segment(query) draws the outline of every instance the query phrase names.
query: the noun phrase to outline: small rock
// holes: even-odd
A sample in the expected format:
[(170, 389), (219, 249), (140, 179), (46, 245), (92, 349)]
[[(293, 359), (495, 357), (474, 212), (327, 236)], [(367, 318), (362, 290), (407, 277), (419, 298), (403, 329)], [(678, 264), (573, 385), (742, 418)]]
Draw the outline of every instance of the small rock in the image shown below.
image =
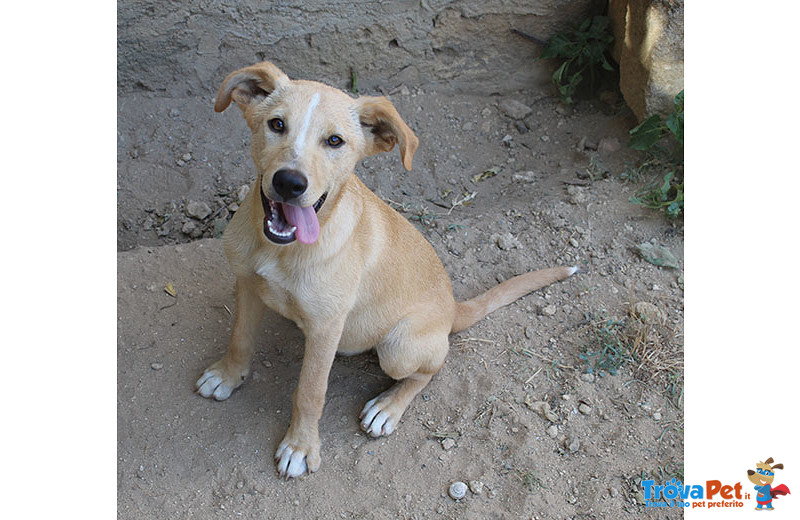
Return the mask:
[(498, 107), (507, 117), (514, 119), (522, 119), (534, 111), (532, 108), (516, 100), (508, 99), (498, 103)]
[(271, 368), (273, 366), (271, 362), (268, 360), (263, 360), (262, 363), (263, 366), (267, 368)]
[(163, 368), (163, 364), (161, 363), (156, 362), (151, 364), (151, 368), (154, 370), (160, 370)]
[(541, 141), (545, 142), (549, 142), (550, 141), (550, 137), (547, 135), (543, 135), (540, 137)]
[(186, 212), (187, 216), (201, 220), (209, 216), (212, 212), (211, 208), (204, 202), (190, 201), (186, 207)]
[(169, 113), (170, 117), (175, 118), (179, 117), (181, 114), (180, 110), (179, 110), (175, 108), (171, 109)]
[(483, 491), (484, 487), (484, 483), (479, 480), (471, 480), (468, 482), (468, 486), (471, 492), (479, 496)]
[(652, 418), (656, 421), (660, 421), (662, 418), (662, 414), (659, 412), (654, 412)]
[(619, 151), (621, 147), (619, 140), (616, 138), (602, 138), (598, 144), (597, 150), (601, 153), (611, 153)]
[(221, 217), (214, 220), (213, 233), (213, 238), (217, 238), (221, 237), (225, 230), (227, 226), (228, 222), (226, 218)]
[(569, 451), (574, 453), (580, 449), (580, 441), (576, 438), (574, 437), (567, 440), (566, 446)]
[(184, 153), (181, 158), (183, 161), (188, 162), (192, 160), (192, 154), (188, 152), (186, 153)]
[(446, 438), (441, 442), (442, 448), (447, 451), (448, 451), (454, 447), (455, 447), (456, 443), (454, 439), (450, 438)]
[(579, 205), (588, 202), (589, 196), (586, 188), (581, 187), (572, 185), (568, 185), (566, 189), (568, 196), (568, 200), (571, 204), (575, 205)]
[(543, 315), (548, 316), (553, 316), (556, 314), (557, 310), (556, 306), (554, 304), (550, 304), (540, 309), (540, 313)]
[(591, 383), (595, 381), (595, 375), (592, 373), (582, 373), (580, 377), (581, 380), (587, 382)]
[(238, 481), (236, 485), (237, 489), (242, 489), (244, 486), (244, 482), (242, 481)]
[(546, 432), (548, 436), (552, 438), (556, 438), (558, 434), (558, 429), (556, 425), (551, 425), (551, 426), (547, 428)]
[(185, 222), (182, 228), (182, 232), (187, 235), (191, 235), (191, 233), (195, 230), (197, 226), (196, 225), (193, 221), (188, 221), (186, 222)]
[(518, 132), (521, 134), (527, 133), (529, 130), (525, 123), (521, 120), (514, 120), (514, 125)]
[(465, 483), (460, 481), (456, 481), (451, 484), (448, 491), (449, 496), (455, 500), (459, 500), (465, 497), (468, 486)]
[(578, 408), (579, 412), (585, 415), (590, 415), (592, 411), (592, 410), (591, 406), (585, 403), (581, 403)]
[(499, 233), (492, 234), (490, 238), (501, 250), (508, 250), (516, 248), (522, 248), (522, 246), (518, 239), (509, 232), (501, 234)]
[(250, 189), (249, 185), (241, 185), (236, 192), (236, 199), (239, 204), (241, 204), (244, 200)]
[(611, 498), (615, 498), (619, 495), (619, 491), (615, 488), (611, 487), (613, 488), (609, 488), (609, 494)]
[(512, 178), (516, 181), (528, 183), (532, 183), (535, 182), (535, 172), (531, 171), (527, 171), (525, 172), (515, 173)]
[(531, 328), (526, 326), (525, 328), (524, 326), (524, 334), (527, 339), (532, 339), (533, 335), (533, 332)]

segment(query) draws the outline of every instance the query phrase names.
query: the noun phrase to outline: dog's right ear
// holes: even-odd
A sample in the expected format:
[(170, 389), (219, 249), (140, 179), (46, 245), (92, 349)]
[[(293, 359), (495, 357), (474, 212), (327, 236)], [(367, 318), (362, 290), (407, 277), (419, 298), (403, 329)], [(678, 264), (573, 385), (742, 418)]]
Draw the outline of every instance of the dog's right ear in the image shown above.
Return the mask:
[(233, 100), (243, 111), (247, 106), (259, 103), (278, 88), (289, 83), (289, 77), (272, 63), (265, 61), (233, 72), (226, 77), (217, 95), (214, 108), (216, 112), (223, 112)]

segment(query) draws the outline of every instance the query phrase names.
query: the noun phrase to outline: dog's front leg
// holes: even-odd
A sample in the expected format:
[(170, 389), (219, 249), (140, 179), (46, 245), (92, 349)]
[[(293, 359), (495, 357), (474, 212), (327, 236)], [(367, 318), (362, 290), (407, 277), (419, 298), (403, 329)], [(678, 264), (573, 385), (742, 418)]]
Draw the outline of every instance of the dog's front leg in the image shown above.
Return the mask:
[(293, 408), (290, 426), (275, 455), (278, 473), (281, 477), (290, 478), (317, 471), (320, 465), (320, 446), (318, 425), (324, 405), (329, 375), (344, 325), (344, 318), (322, 324), (314, 324), (313, 330), (304, 330), (306, 336), (304, 357), (297, 387), (293, 397)]
[(246, 279), (241, 279), (237, 277), (235, 290), (236, 302), (234, 324), (228, 352), (218, 361), (207, 368), (196, 383), (197, 392), (204, 397), (219, 400), (226, 400), (235, 389), (243, 383), (249, 371), (256, 337), (266, 308), (254, 289), (252, 283)]

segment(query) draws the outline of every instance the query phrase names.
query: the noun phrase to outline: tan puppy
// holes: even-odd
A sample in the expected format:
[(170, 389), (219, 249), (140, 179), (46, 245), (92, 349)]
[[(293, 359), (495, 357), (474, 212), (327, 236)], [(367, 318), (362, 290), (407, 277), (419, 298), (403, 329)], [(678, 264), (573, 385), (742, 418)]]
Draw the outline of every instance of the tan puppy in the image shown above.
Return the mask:
[(531, 291), (575, 273), (576, 268), (553, 268), (518, 276), (467, 302), (455, 303), (448, 277), (433, 248), (408, 221), (379, 199), (352, 173), (361, 158), (389, 150), (398, 144), (404, 167), (410, 171), (418, 139), (385, 97), (363, 97), (355, 99), (338, 90), (316, 82), (291, 80), (272, 63), (264, 62), (236, 71), (226, 78), (217, 95), (215, 110), (220, 113), (235, 101), (252, 131), (252, 154), (258, 177), (224, 233), (224, 250), (235, 274), (236, 311), (230, 346), (224, 357), (208, 368), (196, 383), (199, 394), (224, 401), (244, 381), (249, 371), (256, 336), (266, 306), (295, 322), (305, 335), (305, 349), (289, 428), (275, 455), (279, 474), (288, 478), (316, 471), (321, 463), (318, 424), (323, 408), (329, 373), (335, 354), (357, 354), (375, 347), (382, 369), (398, 383), (364, 405), (361, 427), (374, 438), (394, 432), (411, 400), (443, 365), (448, 348), (448, 335), (466, 328), (496, 308), (509, 303)]

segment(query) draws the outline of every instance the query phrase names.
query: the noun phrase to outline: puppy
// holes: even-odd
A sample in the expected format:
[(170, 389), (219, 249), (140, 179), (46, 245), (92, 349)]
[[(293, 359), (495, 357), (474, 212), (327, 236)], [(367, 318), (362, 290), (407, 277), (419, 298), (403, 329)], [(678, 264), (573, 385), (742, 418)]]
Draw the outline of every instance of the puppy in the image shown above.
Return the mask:
[(361, 428), (373, 438), (393, 433), (408, 405), (444, 363), (450, 333), (463, 330), (497, 308), (543, 286), (570, 276), (577, 268), (556, 267), (517, 276), (466, 302), (454, 302), (450, 281), (433, 248), (410, 223), (371, 192), (352, 172), (362, 158), (399, 147), (403, 166), (410, 171), (418, 140), (386, 97), (353, 97), (318, 82), (291, 80), (272, 63), (263, 62), (231, 73), (224, 81), (216, 97), (215, 111), (222, 112), (234, 101), (252, 131), (251, 151), (258, 177), (223, 235), (224, 251), (235, 274), (236, 313), (228, 352), (218, 361), (207, 368), (196, 384), (199, 395), (224, 401), (247, 377), (260, 323), (266, 307), (295, 322), (305, 335), (304, 357), (293, 401), (291, 423), (275, 454), (279, 476), (290, 478), (317, 471), (321, 462), (318, 424), (323, 408), (329, 374), (335, 354), (353, 355), (375, 348), (382, 370), (397, 382), (391, 388), (366, 403), (361, 413)]

